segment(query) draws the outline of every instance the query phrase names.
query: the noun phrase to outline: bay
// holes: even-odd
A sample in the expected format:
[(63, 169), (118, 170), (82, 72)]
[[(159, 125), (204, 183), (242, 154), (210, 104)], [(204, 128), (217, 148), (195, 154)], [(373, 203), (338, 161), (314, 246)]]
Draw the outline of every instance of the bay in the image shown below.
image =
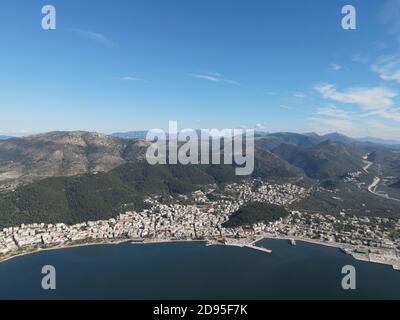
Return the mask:
[[(99, 245), (46, 251), (15, 258), (0, 264), (0, 299), (185, 299), (330, 299), (400, 299), (400, 272), (394, 270), (389, 266), (357, 261), (335, 248), (300, 242), (295, 247), (285, 240), (262, 240), (259, 245), (272, 249), (273, 253), (269, 254), (248, 248), (221, 246), (207, 246), (203, 243), (196, 242), (180, 243)], [(353, 291), (344, 291), (341, 286), (342, 276), (341, 271), (344, 265), (353, 265), (357, 272), (357, 289)], [(53, 291), (44, 291), (41, 286), (42, 277), (41, 270), (44, 265), (53, 265), (56, 269), (57, 289)]]

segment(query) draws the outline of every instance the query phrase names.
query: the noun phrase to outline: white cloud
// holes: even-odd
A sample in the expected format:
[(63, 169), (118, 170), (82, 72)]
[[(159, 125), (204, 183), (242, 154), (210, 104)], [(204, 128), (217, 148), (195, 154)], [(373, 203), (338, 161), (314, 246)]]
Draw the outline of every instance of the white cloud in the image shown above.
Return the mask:
[(192, 74), (192, 72), (189, 76), (213, 82), (218, 82), (231, 84), (235, 85), (239, 85), (240, 84), (236, 81), (229, 79), (223, 78), (220, 74), (216, 73), (197, 74)]
[(340, 65), (335, 63), (332, 63), (331, 66), (331, 70), (335, 71), (336, 72), (341, 70), (344, 68)]
[(337, 132), (354, 137), (364, 135), (365, 130), (360, 124), (359, 122), (355, 122), (350, 119), (342, 119), (326, 117), (321, 117), (315, 116), (317, 117), (312, 117), (307, 119), (310, 123), (314, 131), (318, 133), (324, 134), (333, 132)]
[(210, 75), (196, 74), (189, 74), (190, 76), (198, 78), (205, 80), (217, 82), (221, 81), (215, 76)]
[(389, 109), (377, 110), (369, 112), (366, 114), (363, 115), (366, 116), (370, 116), (377, 115), (385, 119), (392, 120), (399, 122), (400, 122), (400, 109), (396, 108), (393, 108)]
[(389, 0), (384, 5), (380, 15), (381, 22), (389, 26), (390, 30), (389, 30), (392, 34), (397, 35), (400, 30), (400, 0)]
[(333, 105), (329, 106), (328, 106), (320, 108), (317, 109), (317, 113), (319, 116), (323, 116), (340, 119), (350, 119), (350, 118), (353, 113), (347, 111), (342, 109), (340, 109)]
[(300, 92), (293, 92), (293, 96), (296, 98), (302, 99), (307, 97), (306, 96), (304, 93)]
[[(368, 118), (376, 112), (364, 113), (349, 112), (332, 105), (316, 109), (316, 114), (307, 119), (314, 131), (323, 134), (334, 132), (339, 132), (346, 135), (354, 137), (363, 137), (368, 136), (386, 139), (400, 140), (400, 127), (395, 125), (390, 125), (389, 122), (384, 122), (374, 119)], [(390, 114), (385, 118), (387, 119), (395, 120), (395, 116), (400, 122), (400, 113), (396, 114), (398, 115)], [(391, 111), (383, 110), (379, 114), (383, 119), (385, 117), (384, 112), (393, 112)]]
[(371, 136), (376, 136), (383, 139), (395, 140), (399, 140), (400, 142), (400, 127), (396, 126), (391, 126), (386, 124), (379, 121), (370, 121), (368, 122), (369, 134)]
[(391, 90), (384, 87), (362, 88), (353, 88), (342, 92), (338, 91), (334, 85), (328, 84), (315, 86), (315, 90), (322, 94), (323, 98), (343, 103), (351, 104), (355, 104), (360, 106), (367, 110), (375, 110), (386, 109), (393, 106), (394, 102), (393, 100), (398, 94)]
[(372, 66), (372, 70), (377, 73), (378, 73), (381, 79), (388, 81), (395, 81), (400, 82), (400, 55), (392, 55), (390, 56), (384, 56), (379, 58), (376, 63)]
[(400, 140), (400, 128), (396, 126), (391, 126), (376, 120), (354, 121), (350, 119), (341, 119), (325, 118), (313, 117), (308, 119), (314, 131), (318, 133), (323, 134), (334, 132), (338, 132), (352, 137), (374, 137), (383, 139), (394, 140)]
[(352, 117), (354, 113), (341, 109), (333, 105), (329, 105), (324, 107), (318, 108), (316, 114), (308, 119), (308, 120), (315, 131), (324, 134), (332, 132), (339, 132), (351, 136), (357, 136), (362, 133), (362, 128), (359, 121), (354, 121)]
[(258, 130), (264, 130), (266, 129), (266, 125), (262, 123), (258, 123), (255, 125), (255, 129)]
[(142, 82), (147, 82), (146, 80), (132, 76), (125, 76), (123, 77), (119, 77), (115, 79), (118, 80), (125, 81)]
[(323, 97), (330, 100), (347, 104), (353, 104), (357, 105), (367, 112), (364, 116), (372, 116), (374, 115), (379, 116), (385, 119), (392, 120), (400, 122), (400, 108), (394, 107), (394, 98), (398, 96), (396, 92), (384, 87), (362, 88), (355, 88), (340, 92), (331, 84), (326, 84), (315, 87), (315, 90), (322, 94)]
[(98, 43), (109, 48), (116, 47), (116, 44), (111, 40), (102, 34), (91, 31), (78, 29), (70, 29), (74, 32), (80, 36), (90, 40)]
[(368, 54), (362, 53), (357, 53), (359, 54), (355, 54), (352, 58), (352, 61), (357, 63), (361, 63), (363, 64), (368, 63), (371, 59)]

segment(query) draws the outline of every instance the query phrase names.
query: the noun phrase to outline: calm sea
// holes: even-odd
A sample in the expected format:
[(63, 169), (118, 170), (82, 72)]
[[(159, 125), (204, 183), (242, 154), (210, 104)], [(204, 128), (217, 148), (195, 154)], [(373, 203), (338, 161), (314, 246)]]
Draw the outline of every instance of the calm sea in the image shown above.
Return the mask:
[[(207, 247), (202, 243), (175, 243), (140, 245), (128, 244), (91, 246), (50, 251), (20, 257), (0, 264), (0, 299), (283, 299), (400, 299), (400, 273), (387, 266), (356, 261), (337, 249), (300, 242), (297, 246), (291, 246), (287, 241), (275, 240), (264, 240), (260, 244), (273, 250), (272, 255), (250, 249), (231, 247)], [(357, 291), (344, 291), (341, 286), (341, 268), (346, 265), (353, 265), (357, 271)], [(53, 265), (57, 272), (57, 289), (53, 291), (44, 291), (41, 287), (42, 274), (41, 270), (44, 265)]]

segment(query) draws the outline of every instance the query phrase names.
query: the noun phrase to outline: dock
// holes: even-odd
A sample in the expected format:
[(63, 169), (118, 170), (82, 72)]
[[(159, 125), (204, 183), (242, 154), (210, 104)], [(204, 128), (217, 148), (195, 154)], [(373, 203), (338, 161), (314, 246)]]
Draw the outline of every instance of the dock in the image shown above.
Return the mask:
[(272, 250), (265, 248), (257, 246), (251, 245), (245, 245), (244, 247), (260, 251), (271, 254), (272, 252)]
[[(207, 246), (221, 245), (237, 247), (242, 248), (247, 248), (260, 251), (271, 254), (272, 252), (272, 250), (262, 247), (254, 245), (254, 242), (248, 243), (229, 242), (225, 243), (218, 243), (208, 242)], [(260, 240), (256, 241), (257, 242)]]
[(261, 237), (257, 238), (257, 239), (250, 243), (250, 245), (255, 245), (259, 242), (267, 238), (264, 236)]

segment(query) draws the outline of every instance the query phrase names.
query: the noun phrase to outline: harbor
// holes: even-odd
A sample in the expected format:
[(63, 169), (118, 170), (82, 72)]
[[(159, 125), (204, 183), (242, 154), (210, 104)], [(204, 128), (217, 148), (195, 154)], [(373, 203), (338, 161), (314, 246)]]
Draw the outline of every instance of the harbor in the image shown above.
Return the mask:
[[(270, 248), (273, 254), (265, 254), (260, 249), (220, 246), (207, 246), (199, 242), (167, 242), (148, 245), (133, 245), (129, 244), (85, 246), (41, 252), (34, 255), (28, 255), (0, 264), (0, 298), (55, 299), (212, 299), (347, 299), (367, 298), (372, 299), (388, 299), (399, 298), (400, 274), (387, 266), (357, 261), (333, 248), (301, 242), (294, 249), (288, 240), (262, 240), (258, 245)], [(342, 289), (340, 285), (341, 276), (340, 271), (344, 265), (352, 265), (356, 268), (359, 287), (352, 294)], [(40, 285), (42, 265), (50, 264), (57, 266), (57, 279), (59, 286), (52, 292), (42, 290)], [(102, 290), (97, 290), (98, 286), (100, 278)]]

